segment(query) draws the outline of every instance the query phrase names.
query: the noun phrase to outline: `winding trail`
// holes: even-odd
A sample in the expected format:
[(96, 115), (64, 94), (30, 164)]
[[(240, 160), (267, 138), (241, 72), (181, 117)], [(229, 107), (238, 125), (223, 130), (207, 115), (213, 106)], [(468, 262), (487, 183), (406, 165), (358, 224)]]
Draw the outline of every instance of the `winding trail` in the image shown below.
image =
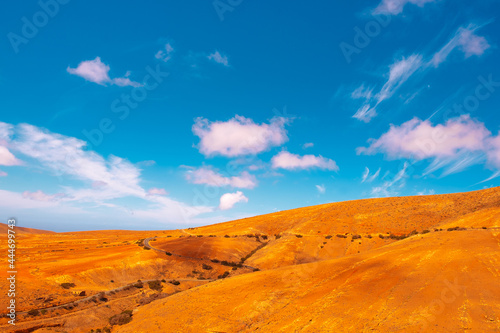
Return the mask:
[[(91, 295), (74, 301), (62, 304), (55, 306), (43, 308), (38, 308), (39, 311), (43, 310), (47, 310), (47, 311), (60, 309), (69, 306), (92, 300), (92, 298), (101, 295), (99, 294), (109, 295), (113, 292), (119, 292), (131, 287), (138, 283), (137, 281), (111, 290), (106, 291), (102, 291), (96, 294)], [(216, 280), (210, 279), (203, 280), (186, 278), (187, 279), (169, 279), (174, 280), (181, 282), (211, 282)], [(157, 279), (151, 279), (147, 280), (141, 280), (142, 283), (147, 283), (159, 280)], [(23, 311), (21, 312), (15, 312), (18, 314), (27, 314), (29, 311)]]
[[(169, 253), (173, 256), (177, 256), (176, 257), (189, 259), (201, 261), (210, 261), (211, 263), (215, 263), (209, 259), (198, 258), (194, 257), (185, 256), (173, 253), (160, 249), (156, 248), (149, 244), (150, 241), (155, 239), (155, 237), (149, 237), (144, 240), (144, 246), (152, 250), (162, 253)], [(258, 268), (251, 266), (242, 264), (242, 268), (247, 268), (253, 270), (257, 270)], [(225, 266), (220, 263), (216, 263), (223, 266)]]

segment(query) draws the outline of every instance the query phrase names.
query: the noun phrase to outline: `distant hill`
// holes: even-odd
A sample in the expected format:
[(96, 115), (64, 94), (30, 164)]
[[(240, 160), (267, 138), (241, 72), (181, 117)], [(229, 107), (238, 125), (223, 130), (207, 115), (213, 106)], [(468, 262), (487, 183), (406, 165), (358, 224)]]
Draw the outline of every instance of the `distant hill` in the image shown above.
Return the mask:
[[(16, 233), (21, 234), (51, 234), (56, 232), (50, 231), (37, 229), (21, 227), (15, 227), (15, 229)], [(5, 234), (7, 233), (8, 226), (4, 223), (0, 223), (0, 233)]]

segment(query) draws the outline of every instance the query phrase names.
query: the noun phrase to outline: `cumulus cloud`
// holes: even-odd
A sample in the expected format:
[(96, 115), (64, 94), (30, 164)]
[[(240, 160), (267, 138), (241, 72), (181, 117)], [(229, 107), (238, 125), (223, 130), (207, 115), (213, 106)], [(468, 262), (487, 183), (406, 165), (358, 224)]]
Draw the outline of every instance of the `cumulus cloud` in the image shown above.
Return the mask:
[(424, 121), (415, 118), (399, 126), (391, 125), (389, 131), (376, 140), (372, 140), (368, 148), (362, 147), (357, 149), (358, 154), (373, 154), (381, 152), (392, 158), (409, 158), (422, 159), (434, 157), (445, 157), (454, 156), (459, 150), (476, 151), (485, 149), (485, 140), (491, 133), (485, 128), (484, 124), (478, 122), (472, 119), (468, 116), (461, 116), (461, 117), (448, 120), (444, 125), (440, 124), (433, 126), (428, 119)]
[(446, 168), (442, 175), (444, 176), (461, 171), (472, 165), (486, 161), (493, 168), (500, 168), (500, 136), (493, 136), (484, 124), (466, 115), (461, 117), (450, 119), (446, 123), (434, 125), (428, 120), (422, 120), (415, 118), (399, 126), (391, 125), (389, 131), (383, 134), (380, 138), (369, 140), (369, 147), (357, 147), (357, 153), (370, 155), (381, 153), (392, 159), (431, 160), (431, 164), (427, 167), (426, 174), (431, 173), (442, 168)]
[(227, 193), (221, 196), (220, 201), (219, 209), (222, 210), (228, 210), (232, 208), (236, 203), (243, 202), (248, 202), (248, 198), (240, 191), (238, 191), (234, 193)]
[(374, 11), (374, 14), (384, 14), (397, 15), (403, 12), (404, 7), (408, 4), (413, 4), (422, 7), (426, 4), (431, 2), (435, 2), (437, 0), (382, 0), (380, 4), (376, 8)]
[(155, 55), (155, 58), (160, 60), (164, 62), (168, 62), (171, 59), (174, 52), (174, 49), (171, 43), (166, 43), (166, 44), (163, 49), (159, 50)]
[(208, 59), (217, 63), (225, 66), (228, 67), (229, 65), (228, 57), (227, 56), (222, 54), (218, 51), (217, 50), (207, 56)]
[(464, 55), (466, 59), (474, 55), (477, 56), (481, 56), (491, 46), (485, 38), (478, 35), (474, 32), (480, 28), (470, 24), (467, 28), (460, 27), (447, 44), (442, 47), (439, 51), (435, 53), (432, 59), (432, 64), (437, 67), (446, 60), (450, 53), (456, 49), (459, 49)]
[(325, 185), (316, 185), (316, 188), (320, 194), (324, 194), (326, 191), (326, 189)]
[(335, 171), (339, 170), (339, 169), (335, 161), (321, 156), (310, 155), (306, 155), (302, 156), (296, 154), (292, 154), (286, 151), (282, 151), (277, 155), (272, 158), (272, 167), (276, 169), (278, 168), (290, 170), (301, 170), (315, 168), (330, 170)]
[(88, 60), (80, 62), (76, 68), (67, 67), (67, 72), (73, 75), (76, 75), (81, 77), (88, 81), (96, 83), (100, 85), (114, 84), (120, 86), (130, 86), (137, 87), (142, 85), (137, 82), (131, 81), (128, 77), (131, 72), (127, 72), (124, 77), (110, 78), (109, 73), (110, 67), (101, 61), (100, 57), (97, 57), (93, 60)]
[(191, 182), (195, 184), (204, 184), (217, 187), (221, 187), (228, 186), (237, 188), (254, 189), (257, 185), (257, 181), (255, 177), (247, 172), (246, 171), (242, 172), (240, 176), (236, 176), (226, 177), (222, 175), (214, 170), (208, 167), (203, 167), (193, 170), (189, 170), (186, 175), (186, 178)]
[(200, 138), (200, 142), (198, 146), (200, 152), (206, 156), (210, 156), (219, 155), (228, 157), (232, 157), (248, 155), (255, 155), (268, 150), (272, 147), (279, 146), (288, 141), (287, 133), (285, 129), (285, 125), (288, 121), (286, 118), (278, 117), (273, 118), (270, 123), (257, 124), (252, 120), (238, 115), (226, 122), (217, 121), (211, 122), (201, 117), (196, 119), (192, 129), (193, 133)]

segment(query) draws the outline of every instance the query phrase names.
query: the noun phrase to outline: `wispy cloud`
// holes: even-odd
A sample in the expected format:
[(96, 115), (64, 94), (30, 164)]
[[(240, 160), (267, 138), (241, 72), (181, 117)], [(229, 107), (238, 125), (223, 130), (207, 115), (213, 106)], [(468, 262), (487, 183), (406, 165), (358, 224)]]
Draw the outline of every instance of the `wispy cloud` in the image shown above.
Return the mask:
[(399, 59), (389, 66), (389, 73), (386, 81), (379, 91), (375, 94), (373, 94), (373, 90), (366, 90), (363, 85), (355, 90), (351, 95), (355, 99), (363, 98), (366, 100), (365, 104), (361, 106), (353, 117), (364, 122), (368, 122), (377, 115), (376, 107), (382, 102), (390, 98), (422, 65), (422, 55), (415, 54), (405, 58)]
[(310, 155), (306, 155), (302, 156), (296, 154), (292, 154), (286, 151), (282, 151), (277, 155), (272, 158), (272, 167), (276, 169), (280, 168), (288, 170), (302, 170), (315, 168), (328, 170), (335, 171), (339, 170), (339, 169), (335, 161), (321, 156)]
[(303, 149), (306, 149), (314, 147), (314, 143), (306, 143), (303, 145)]
[(285, 129), (288, 120), (281, 117), (275, 117), (269, 123), (257, 124), (251, 119), (238, 115), (226, 122), (219, 121), (211, 122), (203, 118), (197, 118), (192, 128), (194, 134), (200, 138), (200, 142), (198, 146), (200, 152), (206, 156), (222, 155), (228, 157), (234, 157), (248, 155), (253, 155), (261, 153), (272, 147), (279, 146), (288, 141), (287, 133)]
[(324, 194), (326, 191), (326, 189), (325, 185), (316, 185), (316, 188), (320, 194)]
[[(389, 99), (408, 81), (418, 73), (424, 75), (430, 70), (436, 68), (445, 61), (453, 50), (458, 49), (468, 58), (474, 55), (481, 56), (490, 46), (487, 40), (483, 37), (479, 36), (475, 33), (481, 26), (470, 25), (467, 27), (460, 27), (447, 43), (439, 50), (429, 57), (422, 54), (416, 53), (410, 56), (396, 59), (389, 67), (388, 73), (383, 78), (384, 83), (378, 91), (373, 87), (368, 87), (363, 83), (351, 93), (350, 97), (354, 100), (363, 100), (362, 104), (358, 107), (353, 117), (361, 121), (368, 123), (379, 114), (377, 110), (381, 103)], [(417, 95), (413, 95), (404, 101), (407, 103)]]
[(110, 67), (102, 62), (100, 57), (97, 57), (93, 60), (89, 60), (83, 61), (75, 68), (67, 67), (67, 72), (73, 75), (76, 75), (81, 77), (88, 81), (96, 83), (100, 85), (106, 85), (110, 84), (120, 86), (129, 86), (138, 87), (142, 85), (129, 79), (130, 72), (127, 72), (124, 77), (112, 78), (111, 79), (109, 75)]
[(378, 169), (374, 174), (370, 176), (370, 169), (367, 167), (365, 167), (365, 170), (362, 176), (362, 183), (366, 183), (364, 182), (370, 183), (372, 182), (379, 177), (381, 170), (381, 168)]
[(438, 0), (382, 0), (380, 4), (376, 7), (373, 13), (376, 14), (384, 14), (397, 15), (403, 12), (404, 7), (408, 4), (413, 4), (422, 7), (428, 3), (435, 2)]
[(407, 176), (406, 171), (410, 163), (405, 162), (401, 170), (390, 180), (384, 182), (381, 186), (373, 187), (371, 192), (372, 196), (377, 197), (385, 197), (396, 196), (399, 192), (400, 189), (404, 188), (406, 184), (406, 180)]

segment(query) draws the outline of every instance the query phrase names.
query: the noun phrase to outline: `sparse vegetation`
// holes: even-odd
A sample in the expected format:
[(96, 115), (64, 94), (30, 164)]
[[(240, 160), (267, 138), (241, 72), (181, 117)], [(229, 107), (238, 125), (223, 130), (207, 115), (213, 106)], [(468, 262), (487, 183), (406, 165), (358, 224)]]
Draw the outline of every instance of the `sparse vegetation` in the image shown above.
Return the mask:
[(153, 290), (155, 290), (161, 292), (163, 289), (161, 282), (162, 281), (156, 280), (154, 281), (149, 281), (148, 284), (149, 288)]
[(131, 322), (132, 318), (132, 310), (126, 310), (119, 314), (115, 315), (110, 318), (109, 321), (110, 325), (114, 326), (115, 325), (123, 325), (128, 323)]
[(381, 234), (379, 234), (379, 238), (384, 239), (386, 238)]
[(330, 235), (326, 236), (325, 235), (325, 239), (330, 239), (333, 237)]
[(169, 283), (170, 283), (177, 286), (178, 285), (180, 285), (180, 282), (174, 279), (174, 280), (169, 281)]
[(426, 230), (428, 229), (424, 230), (420, 233), (425, 234), (430, 233), (430, 230)]
[(230, 238), (230, 236), (228, 235), (223, 236), (226, 238)]
[(73, 283), (63, 283), (62, 282), (61, 287), (65, 289), (69, 289), (74, 287), (77, 286)]
[(172, 253), (168, 252), (166, 252), (164, 253), (168, 256), (172, 256)]
[(337, 233), (336, 237), (341, 238), (347, 238), (347, 236), (346, 235), (338, 234)]
[(302, 238), (303, 236), (298, 234), (294, 235), (298, 238)]
[(223, 279), (229, 276), (231, 274), (227, 271), (225, 272), (221, 275), (218, 276), (218, 279)]
[(274, 235), (276, 240), (281, 238), (282, 236), (280, 234), (276, 234)]
[(32, 316), (36, 316), (40, 315), (40, 313), (38, 309), (32, 309), (28, 311), (28, 315)]
[(213, 267), (209, 265), (205, 264), (202, 264), (202, 268), (205, 270), (212, 270)]
[(352, 238), (353, 240), (360, 239), (361, 239), (361, 236), (359, 235), (353, 235)]

